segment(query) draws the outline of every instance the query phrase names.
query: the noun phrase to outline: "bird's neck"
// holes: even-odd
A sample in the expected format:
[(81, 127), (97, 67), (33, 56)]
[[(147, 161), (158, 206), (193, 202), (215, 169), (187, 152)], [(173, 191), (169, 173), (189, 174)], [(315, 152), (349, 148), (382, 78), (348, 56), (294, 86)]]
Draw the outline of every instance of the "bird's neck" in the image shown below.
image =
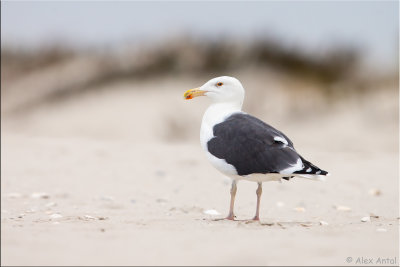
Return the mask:
[(232, 114), (232, 113), (241, 112), (242, 107), (242, 103), (234, 102), (216, 102), (212, 104), (211, 104), (206, 111), (203, 117), (203, 124), (208, 124), (206, 125), (212, 126), (223, 121), (226, 117)]
[(208, 109), (212, 109), (222, 111), (241, 111), (243, 102), (215, 102), (211, 104)]

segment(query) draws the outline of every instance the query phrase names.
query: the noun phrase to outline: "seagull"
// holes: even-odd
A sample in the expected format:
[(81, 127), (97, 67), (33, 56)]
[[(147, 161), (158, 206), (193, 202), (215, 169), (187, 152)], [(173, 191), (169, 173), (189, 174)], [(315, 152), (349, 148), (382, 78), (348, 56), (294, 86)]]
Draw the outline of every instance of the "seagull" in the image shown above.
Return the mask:
[(232, 179), (232, 183), (230, 192), (231, 196), (229, 214), (225, 219), (235, 220), (234, 207), (238, 181), (243, 180), (257, 182), (258, 186), (256, 191), (257, 199), (256, 213), (253, 220), (259, 221), (260, 217), (259, 213), (263, 182), (287, 180), (295, 177), (306, 178), (314, 180), (322, 180), (329, 174), (303, 158), (295, 149), (291, 140), (283, 133), (257, 118), (242, 111), (245, 91), (240, 81), (234, 77), (222, 76), (210, 80), (200, 87), (188, 90), (184, 94), (184, 98), (188, 100), (200, 96), (206, 96), (211, 100), (211, 104), (204, 113), (200, 131), (200, 143), (210, 163), (220, 172)]

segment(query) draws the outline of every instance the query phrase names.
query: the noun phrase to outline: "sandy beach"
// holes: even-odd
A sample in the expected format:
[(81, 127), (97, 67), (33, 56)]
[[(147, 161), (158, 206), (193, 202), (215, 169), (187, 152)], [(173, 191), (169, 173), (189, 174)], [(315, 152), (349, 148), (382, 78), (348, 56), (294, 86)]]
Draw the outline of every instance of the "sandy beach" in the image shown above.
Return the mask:
[(151, 80), (118, 82), (95, 91), (88, 90), (77, 98), (68, 98), (58, 102), (45, 104), (23, 113), (2, 114), (1, 205), (1, 265), (327, 265), (372, 265), (360, 257), (371, 259), (377, 266), (385, 259), (388, 266), (399, 265), (398, 146), (398, 94), (396, 90), (378, 90), (360, 97), (349, 97), (333, 104), (316, 101), (299, 107), (298, 101), (308, 99), (307, 93), (291, 98), (286, 96), (294, 92), (280, 89), (279, 82), (268, 82), (271, 89), (256, 95), (269, 78), (250, 72), (240, 77), (247, 90), (244, 109), (283, 131), (291, 138), (300, 154), (332, 174), (324, 183), (295, 178), (290, 181), (264, 183), (260, 223), (247, 220), (254, 215), (256, 200), (256, 184), (244, 181), (239, 183), (236, 204), (237, 221), (215, 221), (228, 213), (230, 181), (219, 173), (208, 163), (199, 143), (199, 131), (202, 115), (208, 104), (205, 98), (185, 101), (181, 98), (184, 90), (201, 85), (206, 77), (168, 77)]

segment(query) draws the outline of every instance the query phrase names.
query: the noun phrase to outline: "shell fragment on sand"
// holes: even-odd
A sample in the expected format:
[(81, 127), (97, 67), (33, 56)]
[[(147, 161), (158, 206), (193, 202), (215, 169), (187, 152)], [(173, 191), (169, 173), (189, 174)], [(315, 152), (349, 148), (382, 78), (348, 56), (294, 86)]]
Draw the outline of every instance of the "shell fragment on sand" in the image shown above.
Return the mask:
[(211, 209), (207, 209), (209, 210), (204, 210), (203, 213), (209, 215), (220, 215), (220, 214), (217, 210)]
[(304, 212), (307, 210), (303, 207), (297, 207), (293, 209), (296, 211), (299, 212)]
[(371, 221), (370, 216), (366, 216), (361, 218), (361, 222), (370, 222)]
[(353, 210), (349, 207), (340, 205), (336, 205), (334, 206), (336, 210), (341, 211), (349, 211)]
[(95, 216), (97, 217), (89, 215), (85, 215), (82, 217), (79, 216), (78, 219), (86, 221), (101, 220), (107, 220), (108, 218), (109, 217), (101, 216)]
[(37, 199), (41, 198), (44, 199), (48, 199), (50, 197), (49, 194), (48, 194), (44, 192), (35, 192), (31, 194), (31, 198)]
[(382, 194), (381, 190), (374, 188), (373, 188), (368, 191), (369, 195), (374, 196), (380, 196)]
[(50, 219), (58, 219), (64, 217), (62, 215), (58, 213), (53, 213), (55, 214), (51, 214), (50, 217), (49, 215)]

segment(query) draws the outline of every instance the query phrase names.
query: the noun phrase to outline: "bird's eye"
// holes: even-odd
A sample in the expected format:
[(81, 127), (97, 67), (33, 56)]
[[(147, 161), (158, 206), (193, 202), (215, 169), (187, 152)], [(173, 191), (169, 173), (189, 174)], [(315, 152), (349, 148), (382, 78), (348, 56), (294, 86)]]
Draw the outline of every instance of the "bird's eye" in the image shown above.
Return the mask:
[(224, 84), (222, 82), (218, 82), (217, 85), (218, 86), (222, 86)]

